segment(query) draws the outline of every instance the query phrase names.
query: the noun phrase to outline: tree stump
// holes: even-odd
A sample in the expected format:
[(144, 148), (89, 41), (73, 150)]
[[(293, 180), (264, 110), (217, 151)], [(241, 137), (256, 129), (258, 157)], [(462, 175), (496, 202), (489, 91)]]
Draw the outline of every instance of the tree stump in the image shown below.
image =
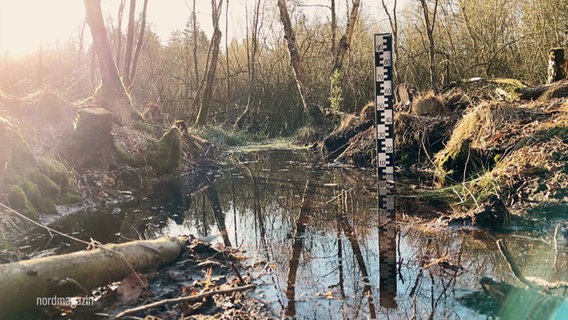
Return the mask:
[(563, 67), (565, 60), (565, 52), (564, 48), (550, 48), (548, 67), (548, 83), (552, 83), (563, 79), (566, 77), (565, 70), (564, 72)]
[(79, 110), (74, 131), (64, 143), (63, 152), (76, 161), (79, 168), (93, 167), (108, 164), (114, 163), (116, 158), (116, 148), (112, 134), (112, 113), (103, 108), (87, 108)]

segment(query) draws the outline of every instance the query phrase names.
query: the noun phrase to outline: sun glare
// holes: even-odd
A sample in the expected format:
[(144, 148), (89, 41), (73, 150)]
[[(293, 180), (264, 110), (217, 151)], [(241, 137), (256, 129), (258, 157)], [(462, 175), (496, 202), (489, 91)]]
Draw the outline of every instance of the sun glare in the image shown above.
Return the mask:
[(0, 53), (17, 56), (30, 53), (39, 49), (41, 45), (46, 46), (51, 46), (68, 39), (74, 36), (78, 36), (83, 16), (83, 1), (71, 0), (0, 0)]

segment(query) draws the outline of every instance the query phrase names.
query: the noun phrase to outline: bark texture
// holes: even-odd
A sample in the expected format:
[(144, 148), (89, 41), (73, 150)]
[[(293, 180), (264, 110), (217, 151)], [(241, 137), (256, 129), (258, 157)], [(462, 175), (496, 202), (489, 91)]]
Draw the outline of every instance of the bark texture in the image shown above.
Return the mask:
[(212, 38), (212, 52), (209, 67), (206, 76), (206, 81), (201, 105), (196, 120), (196, 126), (203, 126), (207, 124), (207, 120), (212, 98), (214, 81), (218, 62), (219, 53), (221, 37), (222, 33), (219, 27), (220, 14), (220, 10), (222, 6), (223, 0), (220, 1), (218, 5), (216, 4), (216, 0), (211, 0), (212, 9), (213, 11), (212, 16), (214, 28), (214, 32)]
[(145, 272), (161, 267), (175, 261), (182, 251), (184, 244), (181, 238), (161, 238), (156, 240), (136, 241), (120, 244), (114, 244), (106, 245), (96, 249), (55, 256), (41, 258), (0, 265), (0, 318), (4, 318), (8, 312), (14, 312), (21, 308), (36, 306), (37, 298), (62, 297), (73, 296), (106, 284), (123, 279), (134, 271)]
[(565, 71), (563, 67), (565, 63), (565, 52), (564, 48), (553, 48), (550, 49), (548, 65), (548, 83), (550, 84), (563, 79), (566, 77)]
[(305, 114), (311, 124), (320, 124), (323, 120), (323, 114), (319, 108), (315, 104), (312, 99), (301, 57), (296, 42), (296, 38), (286, 4), (286, 0), (278, 0), (278, 6), (280, 14), (280, 19), (283, 25), (292, 67), (294, 71), (297, 86)]
[(332, 73), (336, 70), (340, 70), (342, 66), (345, 56), (350, 46), (352, 36), (354, 29), (358, 16), (360, 4), (360, 0), (354, 0), (352, 9), (350, 15), (346, 30), (339, 42), (333, 64)]

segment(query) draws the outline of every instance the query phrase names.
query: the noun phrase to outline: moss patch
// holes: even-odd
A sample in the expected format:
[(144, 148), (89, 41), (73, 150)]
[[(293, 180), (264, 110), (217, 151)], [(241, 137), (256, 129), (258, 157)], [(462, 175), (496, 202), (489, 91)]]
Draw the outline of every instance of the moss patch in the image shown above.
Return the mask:
[(11, 207), (19, 212), (32, 219), (37, 220), (39, 217), (39, 215), (28, 199), (24, 190), (20, 186), (16, 185), (6, 185), (6, 191), (8, 198), (9, 203)]
[(495, 155), (503, 153), (509, 145), (516, 143), (520, 138), (504, 128), (512, 127), (530, 117), (524, 110), (501, 102), (491, 102), (481, 104), (465, 115), (457, 124), (445, 148), (435, 155), (435, 163), (438, 170), (437, 175), (439, 183), (446, 184), (473, 179), (486, 171), (490, 171), (495, 164), (494, 159)]
[(175, 127), (171, 127), (160, 139), (160, 140), (151, 147), (147, 158), (148, 162), (158, 174), (167, 173), (172, 173), (179, 167), (181, 159), (181, 139), (179, 130)]
[[(7, 164), (5, 175), (5, 187), (9, 203), (13, 208), (29, 217), (36, 220), (40, 212), (43, 213), (53, 214), (57, 213), (55, 205), (63, 203), (70, 198), (74, 198), (72, 202), (77, 202), (78, 196), (74, 195), (71, 180), (72, 174), (67, 170), (63, 164), (54, 159), (50, 159), (44, 158), (36, 159), (25, 142), (21, 135), (18, 133), (11, 136), (13, 148), (10, 161)], [(61, 198), (62, 193), (66, 195), (65, 198)]]

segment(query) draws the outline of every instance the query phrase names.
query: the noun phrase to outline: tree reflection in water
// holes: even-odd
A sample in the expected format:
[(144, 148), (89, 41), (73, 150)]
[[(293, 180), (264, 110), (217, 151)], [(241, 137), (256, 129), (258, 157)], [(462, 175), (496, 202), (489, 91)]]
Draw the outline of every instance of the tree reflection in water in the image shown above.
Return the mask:
[[(134, 238), (153, 238), (165, 235), (195, 234), (198, 238), (208, 236), (215, 242), (244, 248), (253, 261), (264, 261), (271, 273), (264, 272), (258, 281), (264, 284), (256, 292), (268, 301), (276, 313), (294, 315), (298, 318), (331, 319), (357, 318), (432, 319), (456, 319), (487, 318), (491, 311), (484, 309), (479, 279), (485, 275), (512, 281), (511, 276), (495, 245), (495, 238), (507, 238), (511, 252), (521, 253), (515, 258), (526, 274), (536, 275), (553, 280), (562, 276), (566, 269), (566, 252), (560, 251), (558, 271), (546, 268), (557, 256), (547, 242), (533, 240), (551, 235), (555, 230), (531, 231), (515, 230), (507, 234), (496, 234), (479, 230), (440, 230), (418, 218), (413, 218), (413, 212), (398, 211), (397, 236), (390, 245), (396, 247), (396, 260), (390, 259), (390, 272), (382, 268), (378, 243), (379, 236), (375, 170), (328, 168), (318, 163), (317, 157), (306, 151), (279, 150), (233, 155), (220, 169), (200, 175), (187, 175), (171, 188), (161, 187), (163, 191), (123, 206), (116, 213), (112, 207), (113, 228), (96, 225), (100, 219), (92, 219), (92, 213), (70, 216), (59, 223), (61, 231), (71, 230), (77, 234), (95, 239)], [(380, 289), (380, 276), (385, 276), (397, 290)], [(305, 180), (311, 181), (304, 193)], [(88, 230), (98, 230), (99, 234), (93, 234)]]

